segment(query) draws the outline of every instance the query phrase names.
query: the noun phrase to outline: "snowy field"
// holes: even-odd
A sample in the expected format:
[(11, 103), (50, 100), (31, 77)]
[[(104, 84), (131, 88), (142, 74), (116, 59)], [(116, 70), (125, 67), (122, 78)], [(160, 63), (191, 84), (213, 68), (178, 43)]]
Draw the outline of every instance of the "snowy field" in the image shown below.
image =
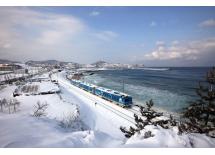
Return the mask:
[(28, 76), (28, 74), (22, 74), (8, 73), (10, 74), (0, 75), (0, 82), (3, 81), (9, 80), (17, 78), (24, 77)]
[(30, 75), (34, 75), (44, 72), (46, 72), (46, 70), (39, 67), (31, 67), (27, 68), (28, 70), (28, 74), (20, 73), (15, 73), (12, 71), (0, 71), (0, 82), (1, 82), (5, 81), (19, 78), (24, 77), (26, 77)]
[[(144, 130), (139, 134), (135, 135), (129, 139), (125, 138), (123, 133), (119, 129), (120, 126), (134, 126), (133, 113), (131, 111), (121, 108), (112, 103), (102, 99), (76, 87), (71, 85), (70, 82), (65, 79), (64, 73), (59, 73), (52, 76), (52, 80), (56, 79), (59, 83), (60, 94), (32, 95), (27, 96), (23, 95), (15, 97), (21, 103), (17, 111), (10, 114), (8, 113), (7, 108), (0, 112), (0, 147), (215, 147), (215, 140), (204, 135), (198, 134), (177, 135), (177, 128), (169, 129), (164, 129), (160, 127), (150, 126), (146, 128), (151, 130), (154, 136), (146, 139), (143, 138)], [(13, 85), (8, 85), (0, 89), (0, 98), (9, 100), (13, 99), (13, 93), (17, 86)], [(39, 117), (33, 116), (35, 110), (35, 106), (38, 102), (47, 104), (46, 115)], [(44, 86), (44, 89), (53, 88), (52, 82), (49, 86), (46, 80), (40, 82), (40, 87)], [(42, 76), (48, 78), (48, 73)]]
[(0, 71), (0, 75), (5, 74), (12, 73), (12, 71)]
[(58, 86), (58, 85), (53, 83), (49, 80), (50, 81), (36, 82), (29, 82), (24, 85), (18, 87), (15, 91), (16, 94), (23, 95), (37, 95), (47, 93), (59, 93), (60, 91), (59, 87)]

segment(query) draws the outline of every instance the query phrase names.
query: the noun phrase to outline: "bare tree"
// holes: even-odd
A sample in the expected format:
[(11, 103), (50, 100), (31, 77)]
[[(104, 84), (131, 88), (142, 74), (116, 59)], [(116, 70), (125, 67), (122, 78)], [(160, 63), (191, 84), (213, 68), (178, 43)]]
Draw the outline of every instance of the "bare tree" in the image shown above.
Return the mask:
[(11, 112), (10, 106), (12, 105), (12, 100), (11, 100), (7, 102), (7, 104), (9, 115)]
[(16, 112), (18, 107), (20, 104), (20, 103), (17, 99), (13, 99), (10, 101), (10, 105), (13, 106), (13, 112)]
[[(14, 112), (16, 112), (18, 107), (20, 104), (20, 102), (16, 99), (10, 99), (9, 101), (4, 98), (3, 100), (0, 100), (1, 111), (3, 112), (4, 107), (8, 108), (8, 113), (10, 114), (13, 109), (13, 113)], [(11, 108), (12, 106), (13, 108), (12, 110)]]
[(39, 100), (35, 106), (34, 104), (34, 111), (33, 116), (36, 117), (46, 116), (46, 112), (45, 112), (48, 107), (48, 104), (46, 102), (42, 103), (41, 104)]
[(7, 105), (7, 101), (4, 97), (4, 99), (0, 100), (1, 111), (3, 112), (3, 108)]

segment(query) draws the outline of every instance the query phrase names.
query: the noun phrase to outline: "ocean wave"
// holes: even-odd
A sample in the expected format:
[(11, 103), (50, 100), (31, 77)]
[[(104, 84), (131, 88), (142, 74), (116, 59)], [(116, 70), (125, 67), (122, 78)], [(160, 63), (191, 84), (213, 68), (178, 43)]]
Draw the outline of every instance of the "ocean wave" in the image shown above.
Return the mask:
[[(187, 104), (190, 98), (186, 95), (178, 94), (178, 93), (153, 87), (142, 85), (138, 85), (130, 83), (125, 83), (124, 86), (124, 92), (132, 96), (135, 104), (140, 104), (144, 105), (147, 100), (153, 99), (154, 102), (156, 107), (172, 112), (177, 112), (181, 111), (183, 107), (187, 106)], [(119, 91), (123, 91), (123, 87), (121, 82), (117, 81), (115, 81), (112, 79), (99, 76), (91, 76), (85, 79), (89, 82), (93, 83), (99, 86), (108, 87), (106, 88), (114, 89)]]
[(169, 68), (151, 68), (145, 67), (141, 69), (145, 70), (156, 71), (166, 71), (171, 69)]
[(153, 87), (139, 86), (128, 84), (126, 84), (125, 87), (125, 91), (133, 96), (134, 96), (134, 101), (140, 102), (143, 104), (147, 101), (151, 99), (152, 99), (157, 107), (161, 107), (169, 111), (179, 111), (184, 107), (185, 107), (188, 101), (188, 97), (184, 95), (183, 95), (168, 91), (169, 90), (163, 90), (156, 88)]

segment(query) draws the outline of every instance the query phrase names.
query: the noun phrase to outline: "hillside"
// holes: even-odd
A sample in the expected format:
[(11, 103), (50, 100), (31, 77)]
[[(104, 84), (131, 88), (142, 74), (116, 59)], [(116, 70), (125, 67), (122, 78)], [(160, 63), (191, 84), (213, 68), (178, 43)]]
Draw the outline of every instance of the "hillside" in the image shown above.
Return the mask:
[(10, 64), (15, 63), (19, 63), (21, 62), (15, 61), (13, 61), (5, 59), (0, 59), (0, 64)]

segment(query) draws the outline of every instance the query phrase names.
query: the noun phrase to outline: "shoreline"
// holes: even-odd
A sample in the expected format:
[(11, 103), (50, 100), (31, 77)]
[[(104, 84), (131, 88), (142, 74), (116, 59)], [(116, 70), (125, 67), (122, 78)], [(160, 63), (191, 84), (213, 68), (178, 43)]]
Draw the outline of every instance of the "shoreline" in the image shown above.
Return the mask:
[[(180, 112), (177, 112), (169, 111), (161, 107), (155, 105), (154, 104), (153, 109), (159, 112), (162, 112), (163, 113), (165, 117), (169, 117), (169, 115), (175, 116), (173, 117), (177, 120), (179, 120), (181, 115)], [(133, 107), (137, 107), (136, 105), (146, 106), (145, 105), (146, 101), (140, 101), (133, 98), (135, 102), (134, 103)], [(81, 72), (84, 74), (82, 74), (80, 79), (85, 80), (83, 79), (87, 76), (91, 76), (90, 74), (86, 75), (83, 73), (93, 73), (88, 71), (86, 72)], [(114, 103), (113, 103), (109, 101), (111, 104), (116, 104)], [(96, 74), (95, 72), (94, 74)], [(118, 89), (117, 91), (119, 91)]]

